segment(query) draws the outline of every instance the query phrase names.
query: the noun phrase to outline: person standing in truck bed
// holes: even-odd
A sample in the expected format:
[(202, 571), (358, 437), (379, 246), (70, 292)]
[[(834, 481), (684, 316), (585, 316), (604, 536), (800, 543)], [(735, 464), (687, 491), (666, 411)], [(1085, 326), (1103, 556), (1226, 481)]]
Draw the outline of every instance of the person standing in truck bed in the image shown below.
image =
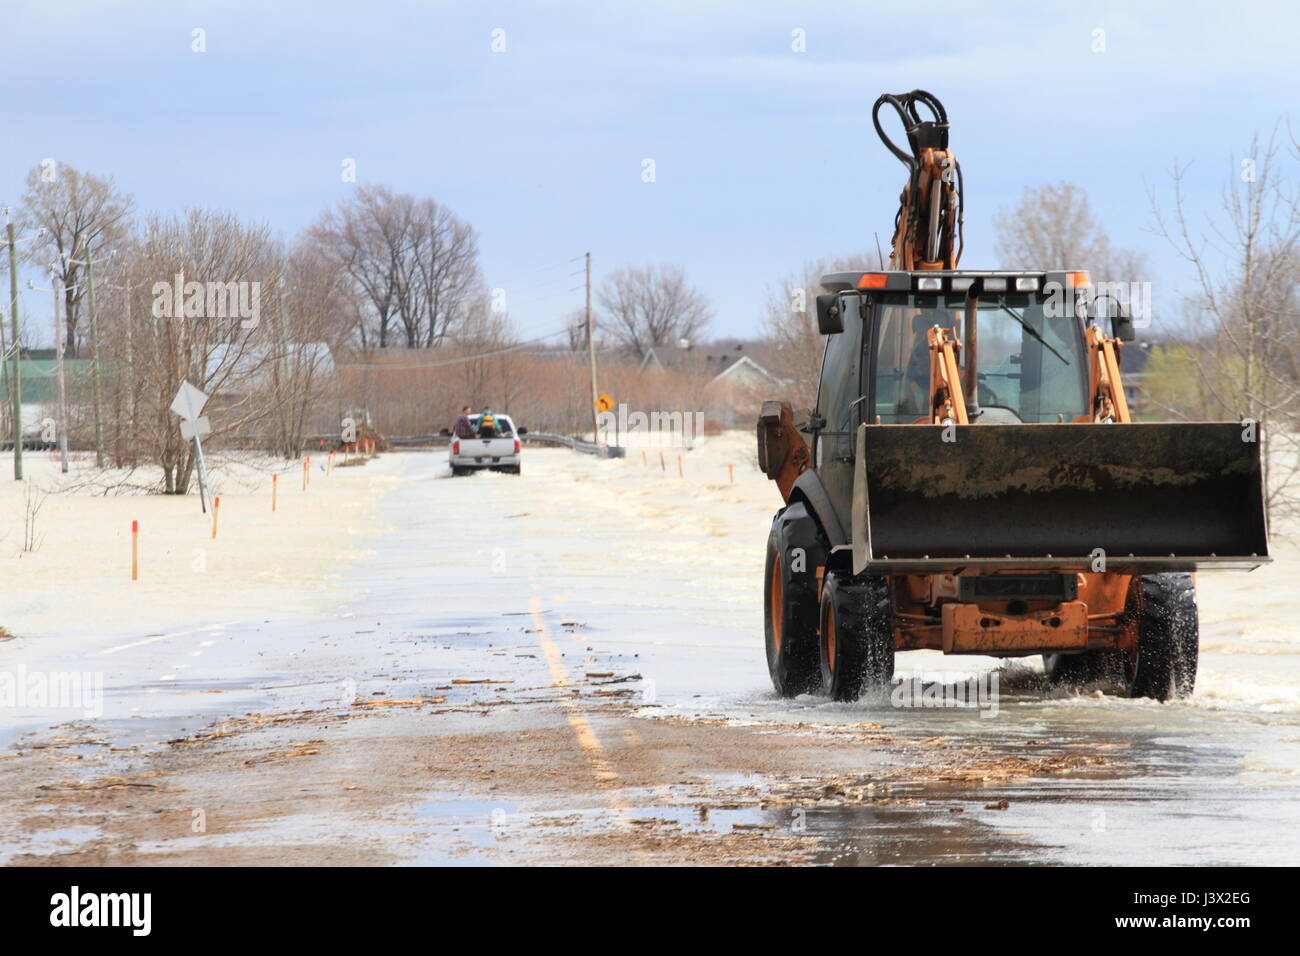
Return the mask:
[(469, 418), (472, 413), (472, 406), (466, 405), (462, 409), (453, 426), (453, 434), (459, 438), (470, 438), (475, 437), (476, 433), (474, 425)]

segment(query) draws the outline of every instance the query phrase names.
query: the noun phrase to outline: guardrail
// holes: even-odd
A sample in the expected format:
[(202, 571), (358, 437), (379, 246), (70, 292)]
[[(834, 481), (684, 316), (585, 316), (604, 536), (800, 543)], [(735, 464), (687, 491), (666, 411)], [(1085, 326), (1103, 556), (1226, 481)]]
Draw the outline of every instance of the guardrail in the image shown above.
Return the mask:
[(601, 457), (618, 458), (626, 457), (626, 447), (602, 445), (563, 435), (551, 433), (529, 432), (521, 437), (524, 442), (536, 442), (548, 444), (557, 444), (585, 454), (593, 454)]
[[(561, 434), (532, 432), (520, 435), (522, 442), (560, 445), (582, 453), (612, 458), (626, 458), (627, 449), (621, 446), (601, 445)], [(444, 447), (450, 440), (449, 436), (437, 434), (419, 435), (382, 435), (378, 440), (399, 447), (427, 446)], [(308, 450), (322, 442), (328, 447), (338, 445), (339, 439), (337, 435), (314, 435), (306, 439), (305, 445)], [(261, 447), (271, 447), (265, 440), (249, 438), (242, 439), (231, 436), (225, 440), (234, 443), (245, 443)], [(24, 444), (25, 449), (37, 450), (37, 445), (28, 439)], [(93, 445), (81, 444), (85, 447), (93, 449)], [(8, 446), (0, 446), (6, 448), (12, 445), (12, 440)]]
[(449, 439), (445, 436), (433, 434), (429, 435), (397, 436), (384, 436), (381, 440), (397, 446), (445, 444)]

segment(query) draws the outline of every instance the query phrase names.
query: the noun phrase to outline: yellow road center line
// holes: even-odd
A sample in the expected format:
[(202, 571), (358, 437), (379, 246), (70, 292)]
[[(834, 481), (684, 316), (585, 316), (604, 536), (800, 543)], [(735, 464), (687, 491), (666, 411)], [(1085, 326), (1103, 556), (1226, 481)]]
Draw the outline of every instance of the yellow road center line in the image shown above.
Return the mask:
[[(561, 700), (567, 719), (595, 777), (597, 785), (606, 790), (618, 790), (618, 776), (585, 715), (575, 699), (566, 695)], [(575, 687), (562, 661), (560, 653), (544, 617), (541, 600), (534, 595), (529, 602), (532, 617), (553, 683), (560, 688)], [(619, 812), (620, 822), (624, 822), (622, 813), (629, 808), (612, 792), (608, 797), (611, 807)]]

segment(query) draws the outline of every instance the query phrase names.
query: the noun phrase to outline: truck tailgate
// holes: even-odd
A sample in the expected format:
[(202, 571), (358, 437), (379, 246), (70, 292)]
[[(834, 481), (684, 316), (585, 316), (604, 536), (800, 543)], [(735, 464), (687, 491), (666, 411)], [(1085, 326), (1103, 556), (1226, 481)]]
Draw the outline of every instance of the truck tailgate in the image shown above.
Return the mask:
[(497, 438), (491, 439), (471, 438), (460, 440), (460, 457), (481, 458), (496, 458), (513, 456), (515, 452), (515, 438)]

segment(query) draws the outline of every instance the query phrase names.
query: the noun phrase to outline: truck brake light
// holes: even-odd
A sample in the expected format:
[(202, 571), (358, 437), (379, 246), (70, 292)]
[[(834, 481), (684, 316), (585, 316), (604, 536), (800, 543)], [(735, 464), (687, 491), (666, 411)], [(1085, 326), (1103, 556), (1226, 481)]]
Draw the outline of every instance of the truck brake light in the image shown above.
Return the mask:
[(460, 454), (460, 444), (459, 440), (455, 440), (452, 447), (453, 454)]
[(521, 450), (521, 442), (517, 437), (514, 441), (514, 449), (515, 453), (519, 453)]

